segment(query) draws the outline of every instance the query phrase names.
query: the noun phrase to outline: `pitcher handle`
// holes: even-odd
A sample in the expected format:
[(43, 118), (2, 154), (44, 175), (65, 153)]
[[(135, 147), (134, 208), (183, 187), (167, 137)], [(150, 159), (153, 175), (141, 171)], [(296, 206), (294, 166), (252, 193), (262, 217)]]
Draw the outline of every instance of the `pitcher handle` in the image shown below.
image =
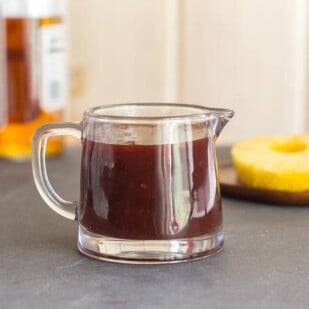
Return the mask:
[(47, 141), (50, 136), (54, 136), (71, 135), (81, 140), (82, 136), (82, 128), (81, 123), (73, 122), (65, 122), (63, 123), (51, 123), (41, 126), (35, 133), (33, 137), (32, 156), (32, 167), (35, 184), (39, 193), (48, 206), (56, 212), (64, 217), (72, 220), (76, 220), (76, 202), (68, 201), (58, 195), (52, 186), (47, 175), (46, 162), (46, 158), (45, 154)]

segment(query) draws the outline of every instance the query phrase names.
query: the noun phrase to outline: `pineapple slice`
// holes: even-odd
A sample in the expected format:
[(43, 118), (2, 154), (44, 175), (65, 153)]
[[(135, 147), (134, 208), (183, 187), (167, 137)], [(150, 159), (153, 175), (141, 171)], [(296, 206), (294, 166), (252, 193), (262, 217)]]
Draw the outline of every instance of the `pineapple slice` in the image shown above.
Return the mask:
[(238, 174), (240, 182), (251, 187), (264, 189), (296, 192), (309, 191), (309, 134), (304, 135), (280, 136), (259, 137), (243, 140), (237, 143), (232, 147), (231, 154), (233, 163)]

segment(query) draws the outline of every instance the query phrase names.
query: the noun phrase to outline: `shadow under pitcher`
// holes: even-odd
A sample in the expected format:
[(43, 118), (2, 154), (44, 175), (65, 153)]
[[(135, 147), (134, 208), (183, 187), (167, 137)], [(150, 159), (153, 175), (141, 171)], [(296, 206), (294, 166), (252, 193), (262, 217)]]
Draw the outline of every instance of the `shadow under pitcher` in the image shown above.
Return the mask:
[[(234, 113), (230, 110), (182, 104), (142, 103), (140, 104), (123, 104), (100, 106), (85, 111), (81, 123), (66, 122), (46, 124), (37, 130), (33, 139), (33, 175), (38, 190), (44, 201), (58, 214), (78, 222), (78, 249), (85, 255), (102, 260), (127, 263), (171, 263), (194, 260), (210, 256), (223, 248), (222, 210), (218, 176), (215, 143), (222, 129)], [(45, 149), (48, 138), (56, 135), (72, 135), (81, 140), (82, 146), (80, 198), (77, 202), (66, 201), (57, 194), (49, 182), (46, 169)]]

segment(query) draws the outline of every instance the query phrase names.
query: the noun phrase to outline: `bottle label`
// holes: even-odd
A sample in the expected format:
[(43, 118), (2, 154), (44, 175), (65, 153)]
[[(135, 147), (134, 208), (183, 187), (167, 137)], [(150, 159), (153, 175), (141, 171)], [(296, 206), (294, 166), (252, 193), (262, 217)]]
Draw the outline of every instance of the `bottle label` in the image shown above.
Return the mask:
[(41, 71), (40, 104), (41, 108), (46, 111), (53, 111), (63, 109), (66, 104), (67, 98), (67, 92), (66, 47), (65, 27), (61, 24), (54, 25), (43, 25), (40, 30), (41, 54)]

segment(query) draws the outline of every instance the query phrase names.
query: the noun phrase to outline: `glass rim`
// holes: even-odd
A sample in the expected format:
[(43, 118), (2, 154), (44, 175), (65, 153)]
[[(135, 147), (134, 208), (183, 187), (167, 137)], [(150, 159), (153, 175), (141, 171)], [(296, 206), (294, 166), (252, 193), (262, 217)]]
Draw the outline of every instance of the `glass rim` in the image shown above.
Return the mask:
[[(175, 103), (145, 102), (143, 103), (120, 103), (105, 105), (101, 105), (89, 108), (84, 111), (84, 116), (96, 120), (117, 120), (121, 121), (125, 120), (142, 121), (149, 121), (170, 120), (189, 119), (204, 116), (219, 116), (228, 119), (232, 118), (234, 115), (234, 111), (230, 109), (222, 108), (215, 108), (192, 104), (180, 103)], [(173, 107), (191, 109), (196, 111), (195, 113), (191, 113), (180, 115), (149, 116), (144, 116), (116, 115), (101, 114), (95, 113), (100, 110), (102, 111), (110, 109), (115, 109), (121, 107), (127, 107), (125, 106), (132, 107), (165, 107)]]

